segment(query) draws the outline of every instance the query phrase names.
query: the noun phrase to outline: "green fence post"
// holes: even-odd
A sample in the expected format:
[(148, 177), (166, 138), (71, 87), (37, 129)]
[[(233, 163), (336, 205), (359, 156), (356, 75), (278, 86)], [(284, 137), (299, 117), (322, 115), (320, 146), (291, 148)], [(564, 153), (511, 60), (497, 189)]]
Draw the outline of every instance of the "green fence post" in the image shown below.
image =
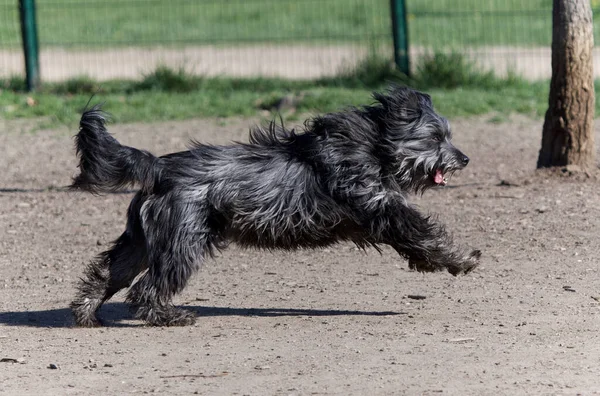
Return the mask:
[(24, 54), (25, 60), (27, 89), (30, 91), (36, 90), (39, 86), (40, 82), (38, 40), (37, 33), (36, 13), (35, 0), (19, 0), (19, 6), (21, 29)]
[(391, 9), (394, 51), (394, 59), (396, 64), (400, 71), (406, 75), (410, 75), (409, 49), (408, 32), (406, 7), (405, 0), (391, 0)]

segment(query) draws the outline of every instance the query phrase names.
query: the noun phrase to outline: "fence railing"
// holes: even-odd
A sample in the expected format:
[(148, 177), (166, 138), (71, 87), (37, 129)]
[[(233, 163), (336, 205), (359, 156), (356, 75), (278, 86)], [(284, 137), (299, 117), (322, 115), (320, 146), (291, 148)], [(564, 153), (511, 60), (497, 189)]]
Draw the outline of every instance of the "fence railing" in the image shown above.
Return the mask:
[[(40, 57), (40, 71), (43, 81), (56, 81), (84, 75), (99, 80), (122, 78), (137, 78), (160, 65), (185, 68), (188, 72), (210, 76), (258, 76), (311, 79), (335, 74), (359, 62), (373, 51), (390, 58), (400, 53), (393, 45), (393, 15), (405, 15), (407, 22), (407, 40), (411, 67), (416, 67), (424, 54), (435, 52), (459, 52), (468, 56), (483, 67), (501, 74), (512, 72), (533, 79), (548, 78), (550, 74), (551, 0), (237, 0), (37, 0), (37, 23)], [(0, 77), (23, 76), (25, 71), (17, 0), (0, 0)], [(392, 3), (405, 3), (405, 10), (396, 9)], [(600, 0), (592, 0), (593, 7), (600, 7)]]
[[(289, 78), (314, 78), (335, 74), (363, 58), (371, 48), (387, 48), (391, 54), (391, 25), (389, 0), (106, 0), (37, 0), (37, 12), (41, 75), (44, 81), (54, 81), (84, 75), (100, 80), (119, 78), (136, 78), (160, 65), (185, 68), (192, 73), (211, 75), (249, 76), (273, 76)], [(23, 56), (21, 51), (17, 7), (13, 1), (0, 0), (0, 76), (23, 74)]]

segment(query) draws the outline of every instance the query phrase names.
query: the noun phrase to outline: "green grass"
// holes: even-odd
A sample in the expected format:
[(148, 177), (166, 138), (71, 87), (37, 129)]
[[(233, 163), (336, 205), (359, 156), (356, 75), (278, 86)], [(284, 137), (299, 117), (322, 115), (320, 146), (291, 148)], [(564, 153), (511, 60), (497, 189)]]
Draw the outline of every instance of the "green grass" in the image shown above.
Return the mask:
[[(287, 89), (259, 92), (249, 89), (240, 89), (229, 92), (207, 88), (197, 92), (185, 93), (153, 91), (145, 91), (128, 94), (110, 93), (97, 94), (92, 103), (104, 103), (103, 109), (111, 113), (114, 122), (151, 122), (169, 120), (179, 120), (200, 117), (265, 116), (260, 104), (272, 102), (272, 98), (292, 93)], [(46, 92), (31, 95), (3, 90), (0, 94), (0, 118), (11, 119), (44, 117), (43, 125), (53, 127), (63, 124), (71, 128), (76, 124), (82, 110), (90, 98), (90, 94), (58, 95)], [(347, 105), (368, 102), (369, 90), (363, 89), (330, 88), (314, 87), (300, 91), (304, 98), (296, 109), (298, 113), (325, 111), (330, 111)], [(34, 105), (30, 105), (32, 98)]]
[[(233, 0), (229, 1), (213, 0), (192, 1), (188, 0), (149, 0), (145, 1), (119, 0), (93, 0), (77, 1), (37, 0), (37, 9), (40, 45), (76, 46), (81, 44), (105, 46), (112, 45), (175, 43), (190, 43), (205, 44), (261, 42), (318, 41), (331, 39), (344, 42), (371, 41), (376, 37), (390, 38), (389, 0), (287, 0)], [(10, 0), (0, 0), (0, 46), (7, 44), (17, 45), (19, 41), (19, 26), (12, 21), (17, 21), (17, 2)]]
[[(226, 44), (306, 42), (317, 43), (327, 41), (355, 43), (382, 42), (389, 43), (391, 39), (390, 0), (233, 0), (224, 2), (219, 0), (149, 0), (145, 1), (123, 0), (37, 0), (38, 27), (41, 46), (92, 46), (105, 47), (127, 45), (186, 44)], [(407, 0), (410, 45), (439, 48), (490, 45), (547, 46), (551, 41), (551, 14), (552, 2), (548, 0)], [(0, 0), (0, 47), (18, 47), (20, 42), (17, 2), (13, 0)], [(595, 41), (600, 43), (600, 18), (595, 18)], [(596, 12), (600, 11), (600, 0), (591, 0)]]
[(468, 46), (495, 45), (546, 46), (551, 44), (552, 24), (552, 1), (546, 0), (407, 0), (409, 17), (409, 36), (412, 44), (438, 48), (448, 47), (457, 48)]
[[(145, 1), (121, 0), (37, 0), (38, 27), (41, 46), (87, 46), (154, 45), (162, 43), (205, 44), (267, 42), (306, 42), (317, 43), (329, 40), (348, 43), (381, 41), (389, 43), (391, 39), (390, 0), (196, 0), (149, 0)], [(406, 0), (408, 11), (410, 45), (441, 47), (492, 45), (549, 45), (551, 41), (551, 0)], [(19, 46), (20, 38), (16, 0), (0, 0), (0, 47)], [(600, 42), (600, 17), (594, 21), (596, 42)], [(600, 0), (592, 0), (593, 7), (600, 12)]]
[[(56, 84), (45, 84), (39, 93), (30, 94), (23, 92), (23, 82), (16, 78), (0, 81), (0, 119), (44, 117), (44, 126), (62, 124), (74, 128), (82, 109), (93, 94), (92, 103), (105, 102), (104, 108), (111, 113), (116, 122), (177, 120), (198, 117), (262, 116), (270, 118), (280, 111), (287, 118), (295, 118), (307, 113), (332, 112), (350, 105), (369, 104), (371, 91), (385, 89), (391, 82), (410, 85), (430, 93), (439, 112), (449, 117), (464, 117), (491, 113), (504, 116), (515, 112), (539, 118), (545, 111), (548, 93), (548, 83), (530, 83), (514, 77), (498, 78), (491, 73), (480, 71), (459, 54), (446, 55), (438, 54), (424, 59), (413, 79), (409, 79), (397, 72), (391, 61), (373, 56), (367, 58), (355, 68), (346, 70), (337, 76), (313, 81), (298, 81), (275, 79), (208, 78), (189, 74), (183, 69), (176, 70), (160, 67), (139, 81), (112, 81), (99, 83), (83, 76)], [(283, 97), (293, 97), (294, 109), (276, 107)]]
[[(371, 104), (371, 88), (348, 88), (329, 86), (282, 87), (278, 89), (262, 89), (251, 81), (246, 82), (248, 86), (229, 91), (223, 91), (216, 86), (222, 85), (244, 85), (240, 81), (220, 80), (212, 81), (199, 91), (186, 93), (155, 91), (141, 91), (128, 94), (112, 92), (96, 94), (92, 102), (103, 102), (105, 109), (111, 113), (115, 122), (149, 122), (186, 119), (198, 117), (229, 117), (234, 116), (265, 117), (269, 118), (275, 116), (275, 111), (268, 116), (261, 108), (263, 103), (274, 103), (273, 99), (288, 95), (297, 95), (302, 98), (299, 102), (294, 115), (288, 114), (288, 118), (297, 118), (299, 114), (314, 114), (334, 111), (352, 105)], [(548, 88), (545, 83), (525, 84), (508, 86), (493, 91), (475, 87), (464, 87), (447, 90), (436, 88), (426, 90), (432, 97), (437, 111), (450, 118), (490, 114), (523, 114), (534, 117), (542, 117), (547, 106)], [(0, 93), (0, 118), (7, 119), (45, 117), (44, 126), (68, 125), (71, 129), (78, 120), (80, 112), (89, 100), (90, 94), (72, 94), (58, 95), (47, 92), (33, 94), (19, 93), (5, 90)], [(33, 106), (28, 105), (28, 97), (36, 102)]]

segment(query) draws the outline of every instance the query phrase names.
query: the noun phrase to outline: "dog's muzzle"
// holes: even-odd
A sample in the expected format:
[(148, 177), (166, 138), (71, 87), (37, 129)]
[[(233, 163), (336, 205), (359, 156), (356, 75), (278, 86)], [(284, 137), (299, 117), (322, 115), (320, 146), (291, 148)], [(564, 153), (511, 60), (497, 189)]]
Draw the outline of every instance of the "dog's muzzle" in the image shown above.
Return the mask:
[(442, 166), (435, 169), (432, 175), (432, 179), (435, 185), (444, 186), (448, 183), (448, 179), (447, 175), (452, 173), (457, 170), (460, 170), (467, 166), (470, 160), (467, 156), (458, 150), (456, 150), (455, 162), (456, 166), (448, 168), (442, 167)]

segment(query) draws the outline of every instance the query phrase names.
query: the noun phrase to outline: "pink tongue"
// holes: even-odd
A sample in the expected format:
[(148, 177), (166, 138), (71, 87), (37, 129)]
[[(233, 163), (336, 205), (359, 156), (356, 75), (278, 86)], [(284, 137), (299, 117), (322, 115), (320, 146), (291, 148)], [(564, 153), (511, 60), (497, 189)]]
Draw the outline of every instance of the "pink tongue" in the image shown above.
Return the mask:
[(434, 178), (434, 182), (437, 184), (442, 184), (444, 179), (442, 171), (438, 169), (435, 174)]

